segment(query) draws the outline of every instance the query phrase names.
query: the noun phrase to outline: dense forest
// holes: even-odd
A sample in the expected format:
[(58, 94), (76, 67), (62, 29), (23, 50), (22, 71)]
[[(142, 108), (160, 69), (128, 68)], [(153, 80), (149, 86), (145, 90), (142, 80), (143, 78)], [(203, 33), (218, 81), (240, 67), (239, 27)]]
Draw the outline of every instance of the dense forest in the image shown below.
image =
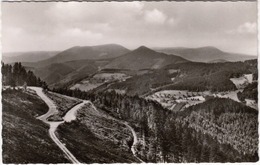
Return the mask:
[(253, 162), (258, 160), (257, 149), (258, 144), (257, 121), (258, 112), (237, 102), (227, 99), (210, 99), (204, 103), (189, 108), (184, 111), (178, 112), (173, 112), (164, 108), (158, 103), (138, 97), (137, 95), (133, 96), (122, 95), (115, 92), (90, 93), (82, 92), (78, 90), (54, 89), (55, 92), (84, 99), (90, 99), (99, 108), (119, 119), (129, 122), (138, 133), (139, 143), (136, 147), (138, 151), (138, 156), (147, 162), (239, 162)]
[(6, 64), (2, 63), (2, 82), (3, 86), (8, 85), (13, 86), (11, 87), (20, 86), (26, 84), (29, 86), (40, 86), (44, 88), (48, 88), (47, 84), (39, 78), (36, 77), (32, 71), (26, 71), (25, 67), (22, 66), (21, 63), (14, 63), (14, 65)]

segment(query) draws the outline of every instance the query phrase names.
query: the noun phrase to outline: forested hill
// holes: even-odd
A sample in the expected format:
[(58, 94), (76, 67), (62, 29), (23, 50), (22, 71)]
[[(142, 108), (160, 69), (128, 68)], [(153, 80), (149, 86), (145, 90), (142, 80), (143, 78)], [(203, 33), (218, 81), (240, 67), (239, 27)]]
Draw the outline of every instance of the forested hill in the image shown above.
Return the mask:
[(113, 83), (109, 88), (123, 90), (129, 95), (142, 95), (154, 93), (161, 90), (179, 90), (200, 91), (204, 91), (208, 90), (213, 92), (237, 90), (236, 86), (229, 78), (237, 78), (245, 74), (253, 74), (253, 80), (257, 80), (258, 76), (257, 64), (257, 60), (249, 60), (244, 62), (237, 62), (215, 63), (206, 63), (190, 62), (175, 64), (171, 64), (164, 67), (160, 69), (148, 70), (143, 70), (143, 73), (138, 74), (121, 82)]
[(176, 77), (174, 81), (174, 85), (166, 87), (168, 89), (176, 89), (183, 90), (202, 91), (206, 90), (217, 91), (221, 91), (236, 90), (236, 86), (230, 80), (230, 78), (237, 78), (245, 74), (253, 74), (253, 79), (257, 81), (257, 60), (250, 60), (243, 62), (237, 62), (215, 63), (210, 64), (204, 63), (189, 63), (170, 65), (166, 66), (165, 69), (169, 70), (171, 69), (180, 70), (180, 74)]
[(26, 84), (29, 86), (39, 86), (44, 88), (48, 88), (47, 84), (39, 78), (35, 76), (33, 72), (31, 71), (26, 71), (26, 69), (22, 66), (20, 62), (18, 62), (13, 65), (7, 64), (2, 63), (2, 84), (3, 86), (8, 85), (13, 86), (11, 87), (20, 86)]
[(135, 96), (120, 95), (115, 92), (88, 93), (77, 90), (56, 89), (56, 92), (84, 99), (91, 99), (96, 106), (100, 109), (119, 119), (123, 120), (131, 124), (137, 133), (140, 140), (138, 147), (137, 155), (147, 162), (253, 162), (258, 160), (257, 149), (258, 140), (257, 123), (258, 112), (239, 103), (226, 99), (215, 99), (209, 100), (204, 103), (190, 108), (183, 112), (177, 113), (165, 109), (158, 103)]

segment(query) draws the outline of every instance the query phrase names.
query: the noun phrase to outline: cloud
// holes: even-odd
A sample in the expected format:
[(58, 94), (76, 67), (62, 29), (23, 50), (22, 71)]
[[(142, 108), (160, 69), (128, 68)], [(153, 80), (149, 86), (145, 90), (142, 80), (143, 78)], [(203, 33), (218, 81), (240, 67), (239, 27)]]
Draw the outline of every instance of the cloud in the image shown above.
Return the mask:
[[(160, 2), (89, 2), (85, 3), (79, 2), (73, 2), (33, 3), (3, 3), (2, 10), (2, 21), (3, 48), (7, 51), (50, 50), (63, 50), (76, 45), (95, 45), (107, 43), (117, 43), (132, 49), (142, 45), (153, 47), (162, 46), (180, 46), (195, 47), (209, 45), (216, 46), (220, 48), (224, 47), (226, 51), (238, 51), (235, 47), (241, 47), (241, 53), (247, 53), (250, 47), (254, 51), (257, 46), (256, 24), (257, 16), (257, 2), (240, 2), (234, 3), (230, 2), (220, 3), (208, 3), (202, 2), (186, 3), (168, 2), (162, 1)], [(233, 35), (227, 36), (228, 33)], [(240, 14), (242, 12), (247, 14)]]
[(145, 11), (144, 15), (144, 19), (147, 23), (156, 24), (164, 24), (167, 19), (167, 16), (162, 12), (156, 9), (151, 10), (153, 11)]
[(175, 25), (175, 20), (172, 18), (171, 17), (168, 21), (168, 24), (171, 25)]
[(102, 38), (102, 34), (98, 33), (94, 33), (90, 31), (82, 31), (81, 29), (77, 28), (71, 28), (73, 29), (68, 29), (62, 32), (61, 35), (68, 37), (79, 38), (77, 37), (83, 38), (81, 37), (88, 39), (100, 39)]
[(226, 31), (227, 33), (232, 34), (256, 34), (257, 30), (257, 26), (256, 22), (251, 22), (253, 23), (249, 22), (247, 22), (243, 24), (238, 26), (236, 29)]
[(10, 35), (18, 37), (16, 36), (19, 35), (23, 32), (23, 29), (18, 27), (9, 27), (8, 29), (4, 29), (4, 33), (6, 34), (6, 33)]
[(110, 20), (118, 21), (119, 20), (125, 20), (130, 19), (141, 13), (144, 5), (142, 2), (124, 2), (119, 3), (113, 2), (114, 3), (109, 2), (95, 3), (87, 2), (89, 3), (69, 2), (67, 3), (57, 3), (51, 6), (49, 10), (46, 11), (46, 15), (47, 13), (51, 19), (52, 17), (54, 20), (58, 20), (61, 22), (70, 22), (75, 23), (77, 22), (88, 21), (84, 23), (105, 23), (105, 21)]
[(251, 23), (249, 22), (248, 22), (244, 23), (244, 24), (239, 26), (237, 30), (239, 33), (256, 33), (257, 31), (257, 24), (255, 22)]

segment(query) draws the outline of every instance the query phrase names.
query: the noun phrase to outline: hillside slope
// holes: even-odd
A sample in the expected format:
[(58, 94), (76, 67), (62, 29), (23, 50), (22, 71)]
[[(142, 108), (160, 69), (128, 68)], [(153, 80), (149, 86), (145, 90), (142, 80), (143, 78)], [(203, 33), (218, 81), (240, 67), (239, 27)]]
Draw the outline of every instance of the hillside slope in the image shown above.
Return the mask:
[(35, 95), (30, 94), (19, 91), (11, 90), (7, 90), (2, 92), (2, 102), (3, 108), (2, 112), (3, 114), (2, 120), (3, 126), (2, 134), (3, 142), (2, 150), (3, 148), (3, 163), (21, 164), (22, 163), (26, 164), (29, 163), (42, 163), (46, 164), (53, 163), (70, 163), (65, 156), (55, 143), (51, 139), (48, 135), (48, 126), (41, 121), (35, 118), (47, 112), (48, 108), (46, 104), (40, 99)]
[(181, 90), (202, 91), (208, 90), (215, 91), (221, 91), (236, 90), (236, 87), (230, 79), (230, 78), (234, 78), (242, 76), (244, 74), (253, 74), (255, 80), (257, 73), (257, 60), (250, 60), (243, 62), (237, 62), (215, 63), (189, 63), (173, 65), (169, 65), (164, 68), (169, 70), (174, 69), (180, 71), (174, 80), (174, 84), (163, 89), (177, 89)]
[(106, 64), (105, 68), (120, 69), (140, 70), (141, 69), (157, 69), (172, 63), (183, 63), (188, 61), (180, 57), (172, 55), (170, 56), (163, 53), (159, 53), (148, 48), (144, 46), (142, 46), (124, 55), (117, 58), (116, 58), (107, 65)]
[(258, 158), (257, 154), (258, 150), (258, 111), (247, 106), (241, 104), (230, 99), (217, 98), (213, 99), (210, 99), (204, 103), (193, 106), (180, 113), (180, 114), (186, 117), (179, 118), (180, 121), (185, 122), (191, 127), (204, 134), (208, 134), (218, 140), (222, 144), (228, 144), (231, 146), (241, 154), (246, 155), (251, 155), (253, 159), (257, 160)]
[(242, 54), (234, 53), (230, 53), (222, 51), (221, 50), (214, 47), (213, 47), (207, 46), (209, 47), (191, 48), (155, 48), (156, 51), (168, 54), (174, 54), (184, 58), (191, 61), (199, 62), (203, 62), (220, 61), (220, 62), (227, 61), (243, 61), (257, 58), (257, 56), (253, 56)]
[(66, 145), (69, 150), (75, 155), (80, 162), (88, 163), (128, 163), (139, 162), (131, 153), (130, 148), (132, 141), (131, 133), (126, 126), (117, 122), (107, 115), (102, 113), (95, 109), (90, 104), (83, 107), (77, 113), (77, 120), (67, 123), (63, 124), (58, 128), (57, 132), (59, 136)]
[(72, 61), (61, 63), (54, 63), (43, 67), (35, 68), (34, 71), (35, 75), (42, 78), (45, 81), (52, 87), (63, 85), (67, 85), (69, 83), (76, 82), (98, 71), (100, 67), (101, 67), (107, 64), (110, 60), (111, 59), (106, 59), (108, 60), (82, 60)]
[[(142, 74), (138, 74), (131, 77), (121, 82), (117, 82), (110, 85), (110, 89), (120, 90), (125, 92), (128, 95), (139, 95), (139, 96), (151, 94), (161, 90), (181, 90), (198, 91), (202, 91), (209, 90), (213, 92), (216, 91), (227, 91), (238, 90), (234, 84), (230, 79), (231, 78), (239, 77), (245, 74), (253, 74), (253, 79), (256, 80), (257, 78), (257, 60), (250, 60), (243, 62), (237, 62), (215, 63), (205, 63), (191, 62), (176, 64), (171, 64), (164, 67), (160, 69), (152, 70), (142, 70)], [(100, 85), (95, 91), (101, 91), (106, 89), (105, 86), (102, 90)]]

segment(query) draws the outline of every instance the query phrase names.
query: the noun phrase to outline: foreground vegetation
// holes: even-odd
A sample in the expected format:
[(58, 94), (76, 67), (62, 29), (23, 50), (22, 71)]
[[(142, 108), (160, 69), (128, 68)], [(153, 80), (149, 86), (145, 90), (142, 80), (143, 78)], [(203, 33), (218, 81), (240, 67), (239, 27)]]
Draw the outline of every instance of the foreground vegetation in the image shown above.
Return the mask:
[(138, 162), (135, 157), (131, 154), (130, 148), (132, 141), (132, 135), (128, 128), (124, 125), (119, 123), (111, 118), (107, 115), (101, 112), (94, 109), (91, 105), (92, 104), (88, 104), (83, 107), (77, 112), (77, 120), (73, 121), (69, 123), (62, 124), (57, 130), (58, 135), (61, 140), (65, 143), (67, 148), (71, 151), (80, 162), (89, 163), (127, 163)]
[(2, 112), (2, 121), (3, 127), (2, 132), (3, 146), (2, 144), (3, 154), (2, 152), (3, 163), (21, 164), (22, 163), (26, 164), (29, 163), (42, 163), (46, 164), (53, 163), (70, 163), (65, 156), (59, 148), (51, 139), (48, 135), (48, 126), (41, 121), (35, 118), (46, 113), (48, 109), (47, 105), (39, 98), (35, 95), (17, 90), (6, 89), (8, 90), (2, 91), (2, 103), (3, 107)]

